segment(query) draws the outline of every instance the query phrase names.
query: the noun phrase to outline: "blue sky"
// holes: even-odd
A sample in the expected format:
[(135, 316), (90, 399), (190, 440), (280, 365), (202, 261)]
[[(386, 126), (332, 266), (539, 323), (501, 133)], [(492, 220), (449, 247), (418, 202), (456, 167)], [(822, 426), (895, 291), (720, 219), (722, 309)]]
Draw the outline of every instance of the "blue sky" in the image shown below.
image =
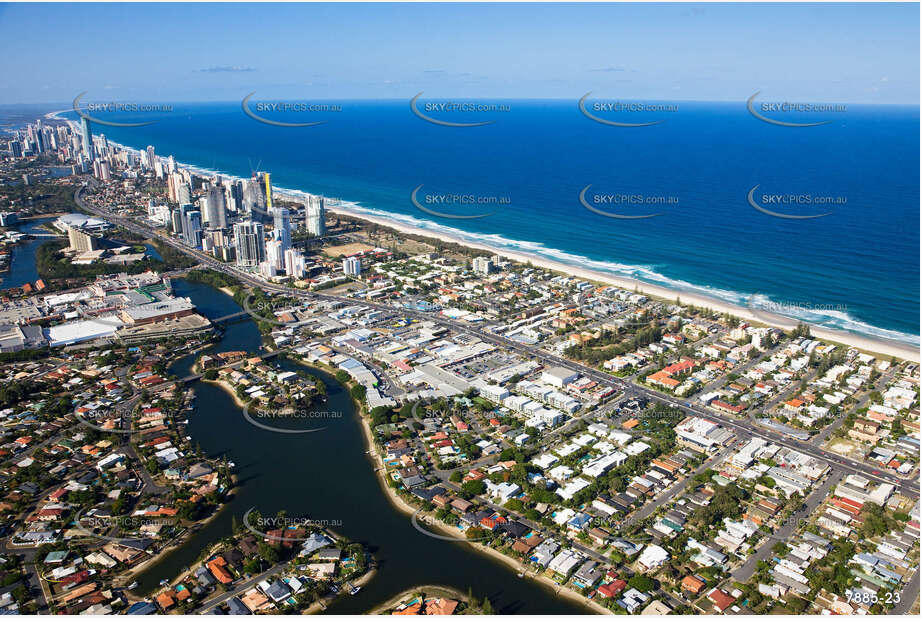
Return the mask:
[(0, 6), (0, 103), (39, 103), (68, 101), (84, 90), (88, 101), (237, 101), (255, 89), (261, 98), (334, 99), (406, 99), (423, 90), (431, 98), (577, 98), (591, 90), (595, 96), (631, 99), (740, 101), (761, 89), (764, 100), (918, 104), (919, 85), (919, 4), (580, 4), (502, 4), (480, 5), (418, 4), (222, 4), (4, 4)]

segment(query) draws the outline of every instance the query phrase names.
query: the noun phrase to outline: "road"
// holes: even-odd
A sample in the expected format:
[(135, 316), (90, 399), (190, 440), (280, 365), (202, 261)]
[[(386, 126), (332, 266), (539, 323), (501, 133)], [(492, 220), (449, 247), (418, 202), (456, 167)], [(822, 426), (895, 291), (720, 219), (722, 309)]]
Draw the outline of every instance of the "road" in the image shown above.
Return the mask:
[[(512, 518), (536, 532), (545, 539), (554, 538), (557, 534), (548, 530), (538, 523), (531, 520), (518, 513), (513, 513), (503, 507), (492, 502), (483, 496), (474, 496), (471, 500), (471, 502), (482, 507), (486, 507), (508, 518)], [(589, 547), (583, 545), (575, 541), (571, 540), (572, 547), (589, 557), (603, 563), (608, 563), (608, 558), (602, 554)], [(459, 485), (449, 481), (441, 483), (459, 494), (461, 489)]]
[[(122, 443), (118, 450), (127, 457), (143, 485), (141, 490), (142, 494), (161, 495), (169, 493), (169, 488), (156, 484), (149, 472), (141, 463), (141, 459), (131, 441), (132, 433), (120, 433)], [(116, 410), (122, 418), (121, 428), (132, 428), (134, 408), (141, 398), (140, 392), (127, 400), (116, 404)]]
[[(881, 392), (886, 385), (895, 375), (896, 371), (896, 367), (892, 367), (878, 378), (875, 388), (863, 394), (852, 408), (855, 411), (867, 406), (869, 402), (870, 392), (877, 390)], [(841, 411), (837, 419), (822, 429), (813, 439), (816, 444), (823, 444), (827, 441), (829, 436), (835, 432), (844, 422), (849, 414), (845, 411)]]
[[(620, 389), (635, 396), (640, 395), (674, 406), (735, 430), (739, 436), (755, 435), (810, 455), (837, 469), (873, 477), (893, 483), (904, 493), (914, 499), (918, 499), (920, 493), (915, 479), (905, 479), (863, 463), (849, 461), (845, 458), (827, 453), (817, 446), (805, 443), (761, 427), (753, 426), (749, 420), (728, 419), (694, 403), (669, 396), (564, 358), (558, 357), (545, 351), (462, 325), (459, 321), (430, 313), (398, 307), (399, 311), (421, 319), (433, 321), (459, 332), (465, 333), (504, 348), (509, 348), (527, 357), (536, 358), (547, 364), (561, 366), (586, 375), (600, 384)], [(191, 256), (215, 270), (244, 281), (265, 291), (308, 299), (315, 298), (345, 302), (386, 311), (394, 311), (396, 307), (366, 300), (347, 298), (311, 291), (300, 290), (270, 283), (235, 268), (209, 255), (191, 248), (173, 238), (157, 235), (161, 240), (177, 250)], [(156, 235), (155, 229), (87, 204), (82, 195), (84, 187), (76, 189), (74, 198), (78, 206), (119, 226), (146, 237)]]
[(653, 513), (655, 509), (664, 504), (683, 490), (693, 477), (723, 462), (727, 458), (734, 448), (728, 447), (715, 457), (711, 457), (697, 468), (686, 475), (681, 481), (674, 483), (665, 491), (657, 495), (654, 500), (648, 502), (639, 509), (630, 514), (622, 523), (626, 525), (641, 521)]
[(30, 563), (24, 566), (27, 578), (27, 585), (31, 591), (37, 587), (41, 594), (35, 597), (36, 607), (37, 614), (48, 614), (48, 601), (51, 597), (50, 590), (45, 582), (39, 575), (36, 567)]
[[(900, 601), (894, 605), (892, 609), (886, 613), (893, 615), (912, 615), (912, 609), (919, 601), (919, 570), (916, 569), (908, 582), (903, 587), (900, 594)], [(917, 615), (916, 611), (913, 615)]]
[[(738, 439), (742, 440), (757, 436), (807, 454), (829, 465), (834, 470), (830, 478), (842, 476), (847, 473), (854, 473), (889, 482), (897, 486), (900, 491), (914, 499), (918, 499), (919, 491), (916, 479), (905, 479), (887, 471), (883, 472), (872, 466), (823, 451), (820, 446), (803, 442), (752, 424), (751, 419), (732, 419), (717, 414), (695, 403), (666, 395), (536, 348), (515, 342), (439, 315), (398, 307), (400, 312), (425, 320), (434, 321), (455, 331), (465, 333), (504, 348), (513, 350), (527, 358), (535, 358), (546, 364), (561, 366), (580, 373), (603, 385), (619, 389), (627, 396), (643, 396), (699, 416), (734, 430)], [(264, 291), (298, 297), (343, 301), (380, 310), (393, 311), (395, 307), (374, 302), (294, 289), (269, 283), (165, 236), (157, 236), (164, 242), (213, 269), (236, 278)], [(75, 191), (75, 200), (80, 207), (142, 236), (151, 236), (156, 233), (153, 229), (109, 212), (86, 204), (82, 197), (83, 187)], [(905, 589), (906, 597), (917, 596), (918, 571)], [(757, 560), (750, 560), (735, 573), (741, 578)], [(603, 559), (601, 554), (577, 545), (580, 550)], [(809, 498), (825, 498), (824, 492), (815, 491)], [(539, 528), (532, 522), (522, 521), (527, 525)], [(915, 590), (910, 595), (908, 589), (913, 585)]]
[(839, 472), (832, 472), (822, 485), (814, 489), (807, 497), (800, 510), (788, 516), (784, 524), (770, 535), (756, 551), (747, 558), (745, 562), (733, 572), (733, 578), (740, 582), (747, 582), (757, 569), (757, 565), (760, 560), (768, 560), (772, 554), (772, 549), (777, 542), (787, 542), (796, 532), (801, 521), (815, 512), (820, 504), (828, 497), (830, 488), (842, 478), (843, 474)]
[(215, 609), (233, 597), (254, 586), (260, 582), (268, 578), (281, 572), (289, 566), (288, 563), (282, 563), (274, 566), (262, 573), (254, 577), (247, 579), (236, 585), (230, 590), (206, 602), (197, 612), (199, 614), (210, 614)]

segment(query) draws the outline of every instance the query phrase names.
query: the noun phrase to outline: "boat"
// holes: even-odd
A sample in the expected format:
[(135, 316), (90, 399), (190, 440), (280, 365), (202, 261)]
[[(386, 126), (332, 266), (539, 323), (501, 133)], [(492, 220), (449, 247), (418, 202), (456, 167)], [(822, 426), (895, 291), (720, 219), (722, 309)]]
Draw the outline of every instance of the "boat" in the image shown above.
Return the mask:
[(348, 583), (350, 595), (354, 595), (358, 593), (361, 589), (360, 585), (359, 587), (354, 586), (350, 583)]

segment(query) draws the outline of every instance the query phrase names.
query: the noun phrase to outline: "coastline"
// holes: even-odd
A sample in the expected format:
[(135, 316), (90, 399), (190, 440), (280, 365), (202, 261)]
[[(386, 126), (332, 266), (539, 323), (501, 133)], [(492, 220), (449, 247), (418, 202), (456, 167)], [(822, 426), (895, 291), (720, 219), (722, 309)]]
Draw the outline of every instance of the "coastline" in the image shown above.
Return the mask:
[(203, 377), (198, 378), (203, 382), (220, 387), (229, 395), (233, 398), (235, 403), (242, 411), (248, 404), (242, 400), (233, 388), (229, 384), (222, 380), (207, 380)]
[[(194, 535), (213, 521), (224, 509), (235, 495), (239, 484), (238, 475), (232, 474), (233, 487), (228, 493), (227, 498), (215, 511), (206, 518), (197, 522), (194, 529), (186, 529), (192, 533), (180, 537), (177, 542), (155, 557), (134, 567), (120, 577), (136, 576), (168, 557), (171, 552), (183, 546), (192, 539)], [(126, 591), (126, 597), (135, 602), (151, 598), (165, 588), (173, 588), (187, 578), (191, 576), (195, 569), (203, 564), (203, 560), (198, 559), (172, 578), (166, 586), (159, 586), (145, 594), (140, 595), (133, 591)], [(200, 381), (222, 389), (232, 397), (238, 409), (243, 410), (248, 404), (242, 401), (231, 384), (221, 379), (207, 380), (193, 367), (193, 372), (198, 375)], [(314, 602), (302, 611), (304, 615), (325, 612), (341, 596), (345, 594), (344, 590), (337, 594), (332, 593)], [(353, 586), (362, 587), (377, 574), (378, 566), (372, 566), (368, 571), (357, 578), (349, 581)], [(207, 553), (213, 553), (223, 546), (219, 541), (207, 546)], [(337, 540), (345, 538), (331, 530), (324, 528), (324, 533)], [(232, 291), (227, 288), (217, 288), (225, 293), (233, 296)], [(184, 355), (178, 358), (183, 358), (188, 355)], [(197, 353), (193, 350), (190, 354)]]
[[(313, 615), (318, 613), (325, 612), (341, 597), (345, 595), (345, 591), (341, 589), (339, 593), (330, 593), (314, 602), (300, 613), (303, 615)], [(355, 580), (348, 580), (348, 583), (358, 588), (364, 587), (377, 573), (377, 567), (373, 567), (364, 574)], [(326, 532), (332, 536), (337, 537), (329, 531)]]
[[(549, 258), (491, 245), (464, 238), (461, 233), (417, 227), (385, 217), (355, 210), (349, 207), (357, 203), (340, 201), (340, 205), (328, 207), (329, 211), (369, 222), (404, 233), (461, 245), (495, 254), (520, 263), (528, 263), (562, 273), (639, 292), (660, 299), (673, 302), (680, 297), (682, 304), (690, 304), (733, 315), (743, 320), (789, 330), (801, 323), (808, 325), (814, 338), (854, 347), (880, 357), (893, 357), (916, 362), (921, 360), (921, 347), (917, 344), (882, 336), (857, 333), (841, 329), (822, 326), (812, 322), (788, 317), (779, 313), (732, 303), (692, 289), (678, 289), (650, 283), (626, 276), (613, 274)], [(275, 186), (273, 191), (277, 197), (303, 203), (306, 191)], [(218, 174), (235, 179), (241, 179), (235, 175), (191, 164), (176, 162), (181, 166), (200, 174)], [(76, 128), (75, 121), (57, 116), (70, 110), (48, 113), (47, 118), (61, 120)], [(137, 149), (111, 140), (113, 144), (132, 152), (141, 152)], [(898, 333), (911, 337), (916, 336), (910, 333)]]
[[(469, 547), (489, 558), (495, 560), (517, 572), (524, 572), (524, 579), (544, 585), (557, 595), (561, 595), (573, 602), (590, 609), (597, 614), (612, 614), (610, 610), (564, 586), (557, 586), (547, 577), (531, 572), (527, 566), (496, 550), (476, 543), (466, 543)], [(416, 513), (416, 509), (404, 500), (387, 482), (386, 472), (379, 458), (368, 421), (362, 412), (363, 406), (360, 402), (356, 402), (369, 459), (382, 490), (393, 507), (410, 518)], [(436, 528), (459, 539), (467, 539), (461, 531), (434, 519), (434, 523), (425, 522), (428, 526)]]
[(368, 615), (389, 615), (389, 610), (399, 604), (403, 598), (421, 595), (426, 597), (441, 596), (456, 598), (461, 600), (469, 605), (473, 599), (468, 598), (466, 594), (457, 589), (452, 588), (448, 586), (436, 585), (419, 585), (407, 589), (396, 595), (385, 603), (382, 603), (365, 613)]
[[(472, 242), (455, 235), (417, 228), (384, 218), (352, 211), (341, 207), (331, 207), (330, 211), (363, 220), (407, 234), (426, 237), (489, 252), (519, 263), (527, 263), (561, 273), (638, 292), (673, 303), (680, 298), (682, 304), (689, 304), (733, 315), (744, 320), (784, 329), (792, 329), (802, 321), (769, 311), (737, 305), (692, 291), (681, 291), (629, 278), (507, 249), (498, 249), (487, 244)], [(907, 343), (818, 326), (810, 322), (801, 322), (808, 325), (814, 337), (834, 343), (839, 343), (861, 349), (876, 355), (914, 361), (921, 360), (921, 352), (917, 346)]]
[[(194, 522), (194, 526), (186, 529), (187, 533), (177, 539), (178, 542), (171, 544), (166, 550), (159, 553), (153, 558), (136, 566), (120, 576), (135, 579), (149, 569), (167, 558), (171, 553), (185, 545), (195, 534), (214, 520), (224, 509), (235, 494), (235, 486), (227, 495), (228, 499), (219, 505), (212, 514), (202, 520)], [(189, 567), (176, 576), (168, 583), (167, 587), (173, 587), (191, 574), (198, 562), (194, 566)], [(126, 597), (134, 601), (140, 601), (154, 594), (164, 587), (160, 586), (146, 595), (139, 595), (131, 591), (126, 591)], [(236, 484), (237, 478), (234, 474), (232, 478)]]
[[(133, 567), (127, 571), (117, 576), (116, 579), (121, 578), (125, 580), (129, 578), (134, 579), (169, 556), (174, 551), (185, 545), (196, 533), (209, 524), (226, 508), (230, 501), (235, 495), (238, 478), (235, 474), (230, 476), (234, 484), (228, 493), (225, 500), (207, 517), (201, 520), (195, 521), (193, 526), (186, 528), (184, 534), (176, 538), (174, 543), (170, 544), (166, 549), (159, 552), (152, 558)], [(177, 576), (169, 583), (170, 587), (177, 584), (190, 574), (193, 569), (190, 567)], [(126, 597), (134, 601), (139, 601), (153, 594), (147, 595), (139, 595), (131, 591), (126, 591)], [(157, 590), (163, 587), (158, 586)]]

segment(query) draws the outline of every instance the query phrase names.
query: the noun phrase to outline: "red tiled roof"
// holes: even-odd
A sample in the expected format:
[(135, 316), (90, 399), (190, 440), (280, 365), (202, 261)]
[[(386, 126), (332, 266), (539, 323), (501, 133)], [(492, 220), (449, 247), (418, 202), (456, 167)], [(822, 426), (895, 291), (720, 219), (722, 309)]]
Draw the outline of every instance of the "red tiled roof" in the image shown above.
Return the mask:
[(708, 597), (721, 612), (725, 611), (728, 607), (732, 605), (734, 601), (734, 598), (720, 590), (715, 588), (708, 595)]

